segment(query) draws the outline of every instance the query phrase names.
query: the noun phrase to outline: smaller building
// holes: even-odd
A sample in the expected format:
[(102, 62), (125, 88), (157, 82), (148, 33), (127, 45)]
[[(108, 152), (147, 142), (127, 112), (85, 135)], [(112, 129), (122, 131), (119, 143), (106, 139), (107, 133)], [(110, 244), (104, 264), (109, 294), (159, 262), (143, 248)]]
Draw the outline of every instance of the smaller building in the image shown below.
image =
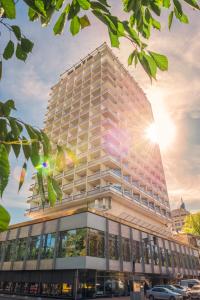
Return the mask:
[(189, 211), (186, 210), (185, 204), (181, 197), (181, 204), (179, 208), (171, 211), (172, 225), (172, 231), (177, 233), (181, 232), (184, 225), (185, 224), (185, 220), (186, 216), (190, 214)]

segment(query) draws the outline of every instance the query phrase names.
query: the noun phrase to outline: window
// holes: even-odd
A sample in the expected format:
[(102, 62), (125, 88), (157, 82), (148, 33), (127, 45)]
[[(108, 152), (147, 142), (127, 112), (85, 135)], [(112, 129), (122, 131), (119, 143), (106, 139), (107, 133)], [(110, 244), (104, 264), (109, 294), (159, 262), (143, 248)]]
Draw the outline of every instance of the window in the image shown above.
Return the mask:
[(51, 233), (43, 235), (42, 240), (42, 252), (41, 257), (42, 259), (53, 258), (54, 254), (55, 240), (56, 234), (54, 233)]
[(105, 257), (105, 243), (104, 232), (97, 230), (92, 229), (88, 229), (88, 254), (89, 256), (100, 257)]
[(26, 252), (26, 248), (27, 238), (21, 238), (23, 239), (19, 239), (17, 243), (16, 252), (16, 260), (19, 261), (23, 261), (25, 257)]
[(36, 236), (30, 237), (30, 242), (29, 249), (27, 255), (27, 259), (30, 260), (36, 260), (38, 257), (39, 250), (40, 248), (41, 236), (39, 235), (40, 236)]
[(109, 258), (114, 260), (118, 260), (119, 258), (119, 239), (117, 235), (109, 234)]
[(172, 267), (172, 256), (171, 252), (167, 249), (166, 250), (166, 259), (168, 266), (168, 267)]
[(124, 238), (123, 236), (122, 241), (122, 249), (123, 257), (123, 261), (129, 261), (131, 260), (130, 249), (130, 240), (128, 238)]
[(148, 242), (144, 242), (143, 245), (144, 259), (144, 263), (146, 264), (150, 264), (151, 262), (151, 257), (150, 244)]
[(160, 249), (161, 263), (162, 266), (166, 266), (166, 262), (165, 249), (161, 248)]
[(87, 228), (83, 228), (81, 229), (77, 229), (61, 232), (60, 235), (59, 246), (58, 257), (62, 257), (81, 256), (85, 256), (86, 254), (86, 246)]
[(153, 257), (154, 264), (157, 265), (159, 264), (159, 260), (158, 247), (157, 245), (152, 245)]
[(15, 259), (15, 255), (16, 251), (15, 253), (16, 244), (16, 240), (9, 240), (11, 241), (7, 241), (5, 244), (5, 256), (4, 260), (5, 262), (10, 261), (14, 259)]
[(133, 257), (135, 258), (135, 262), (137, 263), (141, 263), (142, 259), (141, 245), (142, 244), (138, 241), (133, 240), (132, 243), (133, 241)]

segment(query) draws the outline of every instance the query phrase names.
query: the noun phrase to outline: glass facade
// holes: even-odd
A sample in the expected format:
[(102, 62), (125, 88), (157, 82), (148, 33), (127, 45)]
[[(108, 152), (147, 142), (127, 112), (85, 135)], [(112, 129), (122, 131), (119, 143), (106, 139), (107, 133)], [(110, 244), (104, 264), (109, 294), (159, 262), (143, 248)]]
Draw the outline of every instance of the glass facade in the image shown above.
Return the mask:
[(113, 260), (118, 260), (119, 258), (119, 236), (113, 234), (109, 234), (108, 241), (109, 258)]
[(88, 256), (99, 257), (104, 258), (105, 256), (105, 235), (103, 231), (101, 231), (93, 229), (89, 228), (91, 229), (88, 229), (88, 249), (87, 254)]
[(27, 253), (27, 259), (30, 260), (37, 260), (39, 252), (39, 251), (41, 244), (41, 237), (43, 237), (39, 235), (37, 236), (30, 237), (29, 245)]
[(80, 228), (82, 229), (77, 229), (60, 232), (59, 243), (58, 257), (63, 257), (80, 256), (84, 256), (86, 255), (87, 235), (87, 228)]
[(53, 258), (54, 256), (54, 252), (55, 244), (56, 234), (54, 233), (48, 233), (50, 234), (46, 234), (42, 236), (41, 253), (41, 257), (42, 259)]

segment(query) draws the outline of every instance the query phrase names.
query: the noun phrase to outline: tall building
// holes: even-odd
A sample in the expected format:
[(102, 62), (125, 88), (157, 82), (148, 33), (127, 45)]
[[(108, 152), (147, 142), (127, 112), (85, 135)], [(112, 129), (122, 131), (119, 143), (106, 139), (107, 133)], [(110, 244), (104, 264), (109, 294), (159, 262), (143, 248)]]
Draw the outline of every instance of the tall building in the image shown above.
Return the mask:
[(189, 211), (186, 210), (185, 204), (181, 198), (181, 204), (179, 208), (171, 211), (172, 229), (173, 232), (177, 233), (181, 232), (185, 223), (185, 218), (190, 214)]
[(132, 277), (141, 284), (145, 279), (155, 283), (173, 280), (181, 277), (190, 278), (199, 276), (199, 253), (197, 248), (174, 240), (167, 226), (170, 219), (170, 208), (160, 153), (158, 145), (153, 145), (147, 138), (145, 133), (153, 121), (151, 106), (142, 90), (114, 55), (107, 45), (103, 44), (62, 75), (59, 81), (52, 89), (45, 122), (45, 129), (54, 144), (54, 152), (57, 144), (66, 145), (74, 154), (69, 156), (61, 174), (55, 170), (54, 175), (62, 187), (63, 200), (51, 208), (47, 204), (42, 208), (40, 202), (40, 197), (37, 193), (37, 183), (32, 185), (33, 195), (29, 198), (30, 208), (27, 213), (33, 220), (11, 226), (8, 231), (0, 234), (0, 291), (18, 294), (65, 297), (76, 299), (117, 295), (129, 295)]
[(134, 222), (145, 227), (164, 231), (170, 217), (170, 209), (161, 157), (158, 145), (152, 144), (144, 134), (153, 121), (151, 106), (144, 93), (127, 71), (104, 43), (103, 45), (97, 49), (62, 75), (59, 81), (52, 89), (45, 121), (45, 130), (53, 142), (56, 150), (56, 143), (65, 145), (72, 150), (78, 162), (75, 166), (70, 159), (62, 174), (54, 174), (62, 187), (63, 193), (62, 203), (57, 203), (54, 209), (48, 207), (42, 208), (37, 186), (33, 186), (33, 195), (29, 200), (31, 205), (28, 214), (32, 219), (53, 214), (58, 211), (86, 207), (109, 211), (110, 214), (124, 218), (133, 218)]

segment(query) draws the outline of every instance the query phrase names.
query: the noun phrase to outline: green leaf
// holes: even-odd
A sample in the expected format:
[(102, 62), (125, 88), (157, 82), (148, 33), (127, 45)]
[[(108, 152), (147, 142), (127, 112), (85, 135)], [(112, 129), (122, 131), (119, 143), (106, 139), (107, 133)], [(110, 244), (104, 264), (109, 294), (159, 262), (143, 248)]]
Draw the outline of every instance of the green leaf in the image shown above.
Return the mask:
[(6, 141), (4, 140), (6, 140), (8, 131), (7, 126), (7, 120), (5, 119), (0, 118), (0, 140)]
[(44, 16), (46, 16), (46, 11), (44, 5), (44, 1), (40, 0), (35, 0), (34, 3), (35, 5), (38, 9), (40, 13)]
[(53, 29), (55, 35), (57, 34), (61, 34), (63, 31), (66, 21), (67, 16), (66, 12), (62, 12), (54, 26)]
[(87, 16), (85, 15), (79, 19), (81, 27), (81, 29), (86, 28), (84, 27), (90, 26), (90, 22)]
[(56, 10), (60, 10), (60, 9), (62, 6), (64, 2), (64, 0), (57, 0), (56, 3)]
[(27, 58), (27, 53), (23, 51), (22, 46), (21, 48), (21, 44), (18, 43), (17, 46), (16, 53), (16, 57), (20, 60), (25, 61)]
[(51, 146), (50, 141), (48, 137), (44, 131), (41, 131), (42, 141), (43, 147), (43, 151), (45, 156), (49, 156), (51, 150)]
[(14, 152), (16, 158), (18, 158), (19, 154), (20, 154), (21, 146), (20, 144), (13, 144), (11, 145)]
[(45, 198), (45, 194), (43, 181), (43, 177), (41, 173), (39, 172), (37, 172), (37, 178), (39, 193), (41, 198), (42, 206), (44, 207), (46, 199)]
[(159, 4), (153, 1), (151, 1), (150, 4), (152, 11), (158, 16), (160, 16), (161, 12), (161, 8), (160, 8)]
[(80, 28), (80, 21), (78, 16), (74, 16), (71, 21), (70, 26), (70, 32), (71, 32), (73, 36), (77, 34), (79, 32)]
[[(28, 159), (29, 161), (29, 159), (31, 155), (31, 146), (28, 144), (22, 144), (22, 147), (24, 155), (27, 161)], [(21, 138), (25, 141), (28, 140), (24, 137)]]
[(161, 29), (161, 25), (160, 22), (159, 22), (153, 18), (152, 19), (152, 26), (157, 29), (160, 30)]
[(168, 25), (169, 31), (171, 28), (172, 23), (173, 19), (174, 13), (175, 12), (171, 11), (168, 17)]
[(100, 12), (101, 11), (106, 12), (104, 13), (110, 14), (109, 10), (101, 3), (100, 3), (96, 1), (90, 1), (91, 7), (93, 9)]
[(55, 191), (57, 195), (57, 198), (60, 202), (62, 199), (62, 191), (59, 184), (57, 182), (54, 178), (51, 178), (52, 184)]
[(0, 62), (0, 81), (2, 77), (2, 59)]
[(33, 8), (29, 7), (28, 13), (29, 19), (30, 21), (34, 21), (38, 19), (39, 15), (38, 14)]
[(195, 0), (183, 0), (194, 8), (198, 9), (199, 11), (200, 8), (197, 1)]
[(168, 69), (168, 61), (166, 56), (150, 51), (148, 51), (151, 56), (155, 62), (158, 68), (163, 71), (167, 71)]
[(4, 104), (3, 102), (3, 108), (2, 106), (3, 111), (3, 115), (6, 117), (8, 117), (10, 115), (11, 111), (12, 110), (16, 110), (14, 101), (11, 99), (7, 100)]
[(182, 9), (181, 3), (177, 0), (173, 0), (174, 4), (174, 5), (176, 8), (179, 14), (182, 15), (183, 12)]
[(11, 132), (14, 137), (14, 138), (18, 138), (20, 134), (23, 129), (23, 127), (20, 127), (16, 120), (13, 118), (8, 118), (11, 129)]
[(128, 65), (132, 65), (133, 59), (135, 56), (137, 52), (136, 51), (135, 49), (129, 56), (128, 59)]
[(188, 24), (189, 22), (188, 18), (182, 11), (182, 14), (179, 13), (176, 7), (175, 6), (174, 11), (175, 15), (177, 19), (179, 19), (180, 22)]
[(10, 222), (10, 216), (7, 210), (1, 205), (0, 206), (0, 232), (2, 232), (8, 229), (8, 226)]
[(53, 186), (51, 177), (48, 176), (47, 181), (48, 198), (48, 202), (49, 201), (51, 206), (53, 207), (55, 204), (57, 199), (57, 195), (55, 191)]
[(28, 163), (24, 162), (21, 172), (20, 177), (18, 191), (19, 192), (24, 182), (27, 169), (27, 164)]
[(8, 183), (8, 181), (10, 173), (10, 166), (9, 162), (8, 153), (7, 153), (5, 145), (1, 144), (0, 145), (0, 194), (2, 198), (2, 196), (4, 191)]
[(4, 59), (8, 60), (9, 59), (13, 56), (14, 52), (14, 43), (10, 40), (7, 44), (7, 45), (4, 50), (3, 55)]
[(21, 31), (19, 26), (15, 25), (11, 26), (11, 28), (12, 28), (15, 35), (18, 40), (22, 39), (21, 38)]
[(140, 52), (139, 54), (138, 52), (138, 57), (141, 64), (143, 68), (150, 78), (151, 80), (153, 76), (154, 79), (156, 79), (156, 74), (157, 68), (155, 63), (153, 59), (144, 52)]
[(6, 17), (6, 18), (11, 19), (15, 19), (16, 15), (16, 10), (14, 0), (1, 0), (1, 5), (4, 9)]
[(169, 8), (171, 4), (170, 1), (171, 0), (163, 0), (163, 7), (168, 8)]
[(89, 1), (85, 0), (77, 0), (81, 8), (85, 10), (88, 10), (90, 7), (91, 6)]
[(26, 53), (28, 53), (32, 51), (34, 45), (33, 42), (26, 38), (22, 38), (21, 41), (21, 46), (22, 50)]
[(139, 37), (137, 33), (134, 29), (130, 27), (127, 21), (124, 21), (123, 24), (125, 29), (130, 36), (133, 40), (139, 47), (141, 46), (141, 42)]
[(119, 48), (119, 43), (120, 45), (119, 40), (117, 33), (114, 33), (111, 29), (110, 31), (110, 27), (108, 30), (111, 44), (113, 48), (114, 47)]

